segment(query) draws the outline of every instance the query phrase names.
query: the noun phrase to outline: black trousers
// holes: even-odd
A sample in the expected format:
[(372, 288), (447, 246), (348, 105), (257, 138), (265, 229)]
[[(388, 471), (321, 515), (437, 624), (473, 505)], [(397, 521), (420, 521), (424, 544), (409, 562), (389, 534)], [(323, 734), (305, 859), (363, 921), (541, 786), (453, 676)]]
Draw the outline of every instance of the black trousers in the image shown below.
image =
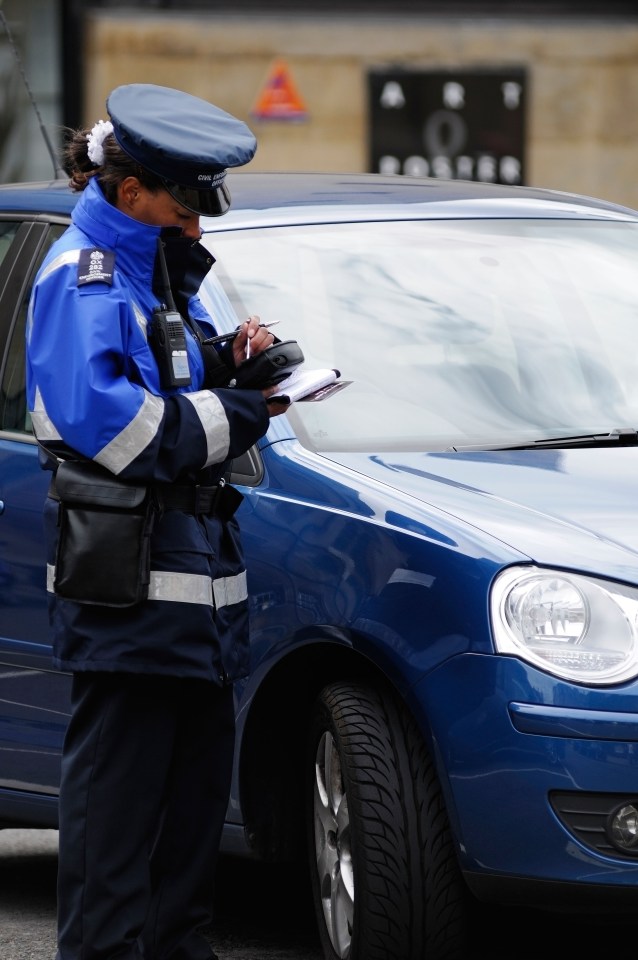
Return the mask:
[(202, 680), (90, 672), (73, 675), (72, 714), (64, 745), (60, 799), (58, 896), (58, 960), (210, 960), (213, 952), (199, 929), (212, 920), (213, 885), (217, 853), (229, 795), (234, 741), (234, 712), (232, 690)]

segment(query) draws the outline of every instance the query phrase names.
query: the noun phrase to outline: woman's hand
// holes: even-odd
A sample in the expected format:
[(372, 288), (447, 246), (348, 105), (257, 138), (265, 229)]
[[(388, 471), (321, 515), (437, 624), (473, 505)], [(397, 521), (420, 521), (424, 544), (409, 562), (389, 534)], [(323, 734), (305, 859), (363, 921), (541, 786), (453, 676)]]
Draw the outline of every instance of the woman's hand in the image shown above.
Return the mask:
[[(243, 323), (233, 341), (233, 356), (236, 367), (253, 355), (257, 355), (272, 345), (275, 339), (265, 326), (260, 325), (260, 318), (256, 315), (252, 315)], [(260, 390), (267, 403), (268, 411), (271, 418), (286, 412), (290, 405), (289, 399), (278, 396), (279, 388), (278, 384)], [(270, 402), (270, 397), (278, 397), (275, 402)]]
[(236, 367), (251, 356), (259, 353), (274, 343), (274, 335), (270, 333), (266, 327), (260, 325), (260, 318), (256, 315), (252, 315), (243, 323), (233, 341), (233, 358)]
[[(291, 402), (288, 398), (280, 395), (280, 385), (276, 384), (261, 391), (267, 402), (268, 411), (271, 418), (281, 414), (287, 412), (290, 406)], [(273, 400), (270, 399), (272, 396)]]

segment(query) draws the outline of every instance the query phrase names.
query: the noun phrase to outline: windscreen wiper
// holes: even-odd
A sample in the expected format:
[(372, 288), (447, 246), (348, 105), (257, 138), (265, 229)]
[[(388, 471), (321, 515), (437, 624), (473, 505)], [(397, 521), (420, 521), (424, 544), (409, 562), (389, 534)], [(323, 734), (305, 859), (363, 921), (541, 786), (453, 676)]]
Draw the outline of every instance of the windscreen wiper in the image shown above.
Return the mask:
[(516, 443), (497, 444), (483, 443), (464, 445), (454, 445), (446, 448), (451, 451), (459, 452), (475, 450), (526, 450), (552, 448), (592, 448), (612, 445), (623, 446), (633, 446), (638, 445), (638, 431), (631, 428), (617, 428), (606, 434), (587, 434), (571, 436), (554, 437)]

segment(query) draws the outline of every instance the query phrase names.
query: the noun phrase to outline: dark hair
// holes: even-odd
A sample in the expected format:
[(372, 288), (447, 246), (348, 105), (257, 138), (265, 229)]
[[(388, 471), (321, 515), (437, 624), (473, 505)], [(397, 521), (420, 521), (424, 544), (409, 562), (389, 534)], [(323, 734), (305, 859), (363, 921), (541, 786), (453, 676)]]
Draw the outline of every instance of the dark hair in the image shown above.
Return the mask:
[(163, 187), (162, 180), (156, 175), (147, 170), (125, 153), (112, 133), (103, 140), (104, 162), (97, 168), (88, 157), (88, 136), (91, 131), (86, 129), (66, 130), (65, 144), (62, 157), (64, 170), (70, 177), (69, 185), (76, 193), (84, 190), (91, 178), (97, 176), (106, 198), (110, 203), (115, 204), (117, 197), (117, 186), (129, 176), (137, 177), (143, 186), (154, 193)]

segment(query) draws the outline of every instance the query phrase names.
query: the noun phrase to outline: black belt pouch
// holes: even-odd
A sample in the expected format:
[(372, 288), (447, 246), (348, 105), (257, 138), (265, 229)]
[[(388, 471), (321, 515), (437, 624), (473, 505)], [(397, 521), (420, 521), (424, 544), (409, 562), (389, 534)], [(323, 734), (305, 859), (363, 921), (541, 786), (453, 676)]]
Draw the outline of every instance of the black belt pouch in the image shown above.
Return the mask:
[(125, 607), (139, 603), (147, 598), (150, 575), (150, 541), (155, 512), (152, 499), (146, 486), (121, 482), (111, 473), (93, 462), (65, 461), (58, 466), (51, 495), (60, 500), (58, 542), (54, 583), (54, 592), (61, 598), (83, 604)]

